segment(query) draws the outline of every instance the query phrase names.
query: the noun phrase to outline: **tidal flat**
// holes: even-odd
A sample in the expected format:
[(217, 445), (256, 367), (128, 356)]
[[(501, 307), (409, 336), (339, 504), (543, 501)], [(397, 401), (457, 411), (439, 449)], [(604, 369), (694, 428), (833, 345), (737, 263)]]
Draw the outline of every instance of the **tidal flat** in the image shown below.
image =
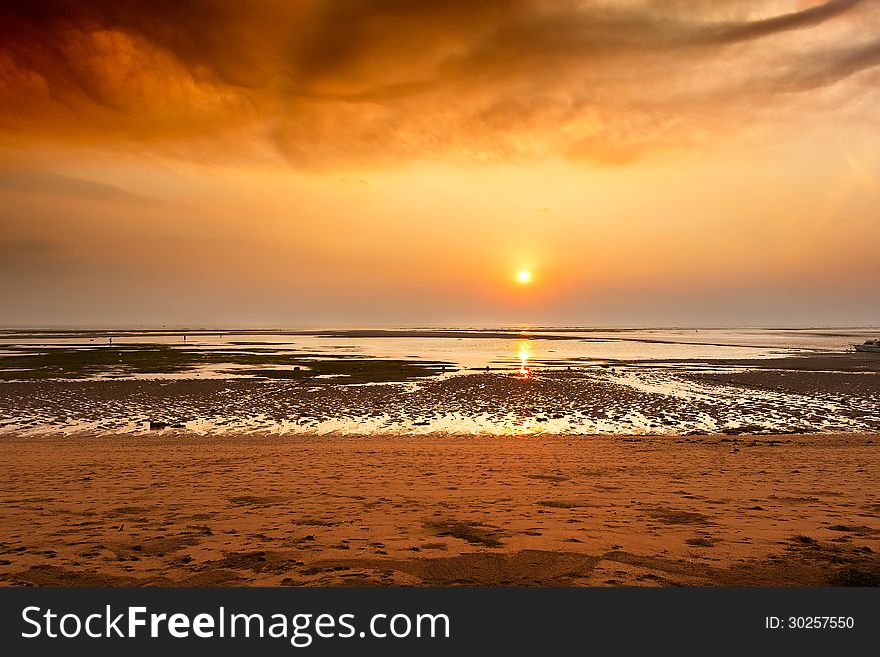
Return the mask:
[(863, 332), (763, 330), (647, 330), (537, 329), (533, 330), (385, 329), (314, 331), (6, 331), (0, 338), (0, 433), (134, 433), (159, 429), (181, 429), (200, 434), (257, 431), (284, 434), (481, 434), (651, 435), (867, 432), (880, 430), (880, 356), (830, 349), (862, 336)]

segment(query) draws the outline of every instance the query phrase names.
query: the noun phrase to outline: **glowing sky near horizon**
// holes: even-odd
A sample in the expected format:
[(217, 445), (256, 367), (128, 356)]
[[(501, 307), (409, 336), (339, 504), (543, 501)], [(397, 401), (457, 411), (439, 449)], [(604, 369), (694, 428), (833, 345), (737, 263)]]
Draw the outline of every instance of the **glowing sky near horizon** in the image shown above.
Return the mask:
[(417, 2), (397, 0), (262, 2), (245, 8), (245, 3), (197, 0), (170, 5), (137, 0), (78, 3), (39, 1), (2, 3), (0, 24), (0, 325), (198, 324), (763, 324), (880, 325), (880, 179), (880, 3), (839, 0), (827, 2), (702, 0), (595, 2), (524, 0)]

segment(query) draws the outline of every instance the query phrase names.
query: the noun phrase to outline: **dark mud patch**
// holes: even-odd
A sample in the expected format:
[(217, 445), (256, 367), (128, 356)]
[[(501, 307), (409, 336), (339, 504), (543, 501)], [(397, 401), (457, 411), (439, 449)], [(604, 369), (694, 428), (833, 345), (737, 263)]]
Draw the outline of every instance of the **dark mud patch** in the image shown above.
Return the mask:
[(821, 502), (820, 498), (813, 496), (779, 496), (772, 494), (768, 496), (768, 499), (789, 504), (807, 504)]
[(531, 475), (527, 475), (526, 474), (527, 478), (538, 480), (546, 481), (555, 483), (559, 483), (570, 480), (569, 478), (561, 475), (541, 474), (533, 474)]
[(424, 525), (438, 536), (443, 537), (447, 536), (465, 541), (470, 544), (493, 548), (502, 547), (503, 543), (499, 539), (508, 535), (501, 530), (478, 522), (450, 521), (438, 521)]
[(564, 509), (571, 509), (591, 506), (595, 506), (588, 501), (573, 499), (551, 499), (549, 500), (542, 500), (537, 502), (538, 505), (551, 508)]
[(329, 527), (341, 525), (341, 522), (317, 518), (302, 518), (294, 521), (293, 524), (300, 526), (310, 526)]
[(706, 525), (713, 524), (711, 518), (705, 514), (683, 510), (666, 507), (658, 507), (656, 508), (644, 509), (643, 513), (649, 517), (658, 521), (664, 524), (673, 525)]
[(880, 530), (875, 529), (864, 525), (847, 525), (840, 524), (827, 527), (831, 531), (847, 533), (852, 533), (861, 536), (866, 536), (878, 533), (880, 533)]
[(851, 566), (839, 570), (833, 574), (829, 583), (832, 586), (866, 586), (875, 587), (880, 586), (880, 572), (865, 570), (861, 568)]
[(303, 565), (302, 562), (290, 558), (288, 554), (276, 552), (262, 551), (244, 551), (240, 552), (227, 552), (222, 559), (205, 564), (204, 568), (208, 570), (216, 569), (238, 571), (247, 570), (256, 573), (282, 574)]
[[(808, 395), (823, 394), (874, 396), (880, 394), (880, 379), (876, 372), (880, 359), (839, 358), (833, 364), (841, 369), (850, 370), (846, 373), (839, 372), (775, 370), (758, 370), (730, 373), (690, 374), (684, 377), (702, 383), (752, 389)], [(790, 365), (800, 363), (801, 359), (787, 359)]]
[(167, 581), (147, 578), (140, 578), (105, 574), (92, 570), (74, 570), (56, 566), (40, 564), (21, 572), (0, 574), (0, 581), (7, 585), (16, 586), (42, 586), (89, 588), (98, 587), (135, 587), (147, 585), (165, 585)]
[(785, 555), (772, 555), (768, 558), (741, 560), (724, 569), (695, 561), (640, 555), (619, 551), (604, 554), (602, 560), (635, 566), (661, 577), (668, 585), (689, 586), (758, 587), (853, 586), (869, 585), (880, 580), (880, 557), (857, 548), (835, 546), (815, 541), (804, 543), (794, 538), (786, 542)]
[(111, 509), (108, 513), (118, 515), (142, 515), (153, 510), (154, 507), (134, 506), (122, 506)]
[(275, 496), (239, 496), (235, 497), (229, 498), (230, 503), (236, 506), (243, 506), (264, 507), (278, 504), (284, 501), (284, 498)]
[(166, 537), (150, 539), (136, 546), (129, 548), (144, 556), (157, 556), (161, 557), (180, 550), (186, 547), (190, 547), (198, 544), (200, 540), (197, 536), (191, 535), (183, 535), (185, 536)]

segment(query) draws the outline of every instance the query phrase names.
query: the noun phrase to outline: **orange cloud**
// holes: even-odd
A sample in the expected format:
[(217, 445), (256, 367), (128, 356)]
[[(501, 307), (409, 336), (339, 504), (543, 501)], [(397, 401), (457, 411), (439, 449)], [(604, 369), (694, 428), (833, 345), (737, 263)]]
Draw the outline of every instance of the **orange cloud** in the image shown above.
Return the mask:
[[(880, 25), (878, 4), (853, 0), (833, 0), (796, 9), (783, 2), (628, 1), (466, 0), (263, 1), (258, 4), (203, 0), (173, 3), (127, 0), (89, 2), (24, 0), (2, 3), (0, 17), (0, 127), (7, 142), (60, 141), (156, 150), (191, 159), (277, 159), (304, 169), (454, 157), (478, 162), (540, 157), (621, 162), (658, 149), (689, 147), (740, 126), (809, 113), (811, 103), (790, 92), (830, 88), (880, 64), (880, 40), (869, 37)], [(870, 94), (872, 85), (855, 83), (832, 93), (836, 103)]]

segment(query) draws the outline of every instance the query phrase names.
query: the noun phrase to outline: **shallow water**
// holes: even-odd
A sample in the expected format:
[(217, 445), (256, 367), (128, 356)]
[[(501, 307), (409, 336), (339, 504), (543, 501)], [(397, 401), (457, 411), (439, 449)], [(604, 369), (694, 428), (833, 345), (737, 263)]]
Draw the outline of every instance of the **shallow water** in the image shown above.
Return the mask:
[[(617, 329), (525, 328), (502, 329), (442, 329), (447, 335), (437, 336), (434, 328), (430, 337), (421, 336), (422, 329), (396, 329), (395, 335), (317, 335), (296, 331), (259, 330), (211, 331), (188, 329), (154, 331), (138, 330), (44, 332), (14, 331), (0, 332), (0, 370), (3, 366), (3, 357), (18, 354), (24, 349), (83, 348), (134, 345), (162, 345), (206, 352), (236, 350), (284, 355), (317, 354), (332, 358), (350, 356), (447, 362), (466, 369), (518, 366), (525, 361), (530, 366), (561, 367), (594, 362), (706, 359), (739, 359), (766, 358), (810, 351), (840, 351), (877, 334), (878, 329), (622, 328)], [(192, 376), (236, 376), (229, 366), (199, 367)]]

